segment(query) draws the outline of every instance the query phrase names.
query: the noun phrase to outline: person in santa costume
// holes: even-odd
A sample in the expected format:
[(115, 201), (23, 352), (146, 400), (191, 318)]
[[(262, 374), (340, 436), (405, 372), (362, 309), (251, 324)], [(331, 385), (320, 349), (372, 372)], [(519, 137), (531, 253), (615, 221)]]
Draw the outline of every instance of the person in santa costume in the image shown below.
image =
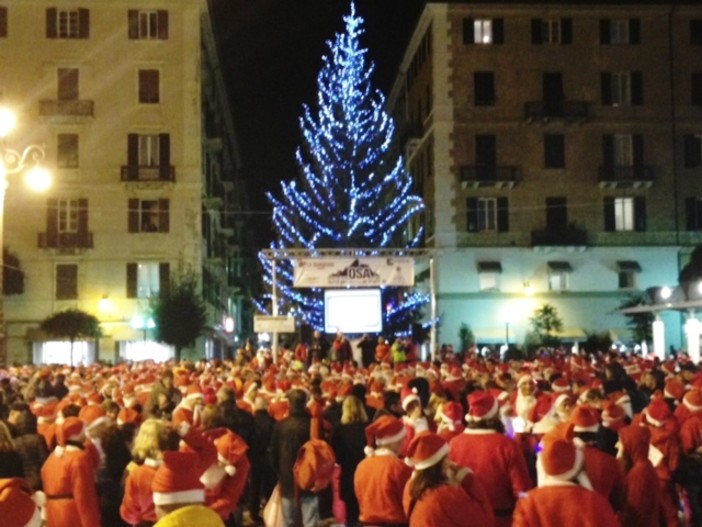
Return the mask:
[(98, 498), (95, 485), (96, 477), (96, 464), (84, 447), (85, 435), (83, 422), (75, 417), (68, 417), (57, 429), (56, 437), (58, 445), (48, 457), (41, 470), (43, 489), (47, 496), (46, 511), (47, 527), (99, 527), (101, 524)]
[(367, 444), (365, 451), (367, 457), (358, 464), (354, 476), (354, 488), (359, 504), (359, 520), (366, 525), (405, 525), (407, 521), (402, 503), (403, 489), (410, 476), (412, 471), (398, 456), (406, 436), (406, 431), (401, 419), (387, 415), (379, 418), (365, 428)]
[(204, 395), (197, 384), (193, 384), (188, 387), (186, 394), (173, 412), (172, 419), (173, 424), (177, 427), (181, 422), (187, 422), (189, 425), (200, 426), (201, 422), (201, 415), (204, 403)]
[(421, 400), (417, 388), (411, 388), (407, 387), (402, 389), (401, 396), (401, 402), (402, 408), (405, 413), (402, 419), (407, 433), (404, 446), (401, 455), (405, 455), (407, 447), (414, 437), (419, 434), (430, 430), (430, 424), (424, 412)]
[(448, 401), (441, 405), (437, 412), (437, 419), (439, 423), (437, 429), (437, 434), (448, 442), (454, 437), (463, 433), (465, 427), (463, 424), (463, 408), (458, 402)]
[(166, 451), (163, 456), (163, 461), (157, 470), (152, 481), (153, 501), (156, 506), (156, 513), (159, 519), (155, 526), (160, 527), (225, 527), (224, 523), (218, 514), (210, 508), (204, 505), (205, 499), (205, 489), (200, 480), (202, 474), (207, 467), (203, 467), (203, 458), (193, 451)]
[(411, 527), (489, 527), (495, 525), (491, 504), (479, 479), (467, 468), (458, 466), (449, 459), (449, 444), (433, 432), (426, 432), (417, 436), (410, 444), (406, 461), (414, 470), (403, 491), (403, 504)]
[(629, 426), (619, 429), (618, 458), (622, 463), (626, 471), (625, 485), (626, 489), (626, 504), (621, 517), (622, 527), (658, 527), (660, 523), (660, 500), (657, 475), (648, 457), (650, 438), (650, 432), (647, 427), (635, 426)]
[(702, 389), (694, 388), (686, 393), (680, 406), (687, 408), (688, 413), (680, 428), (680, 439), (682, 454), (678, 475), (682, 484), (687, 492), (692, 513), (693, 525), (702, 525), (702, 399)]
[(42, 527), (42, 516), (40, 507), (44, 502), (44, 495), (40, 492), (32, 494), (31, 490), (21, 478), (6, 478), (0, 480), (0, 516), (3, 525), (10, 527)]
[(203, 474), (200, 479), (205, 488), (205, 504), (219, 514), (226, 523), (236, 510), (247, 483), (250, 470), (250, 465), (247, 455), (248, 447), (242, 438), (224, 427), (205, 431), (205, 437), (214, 443), (217, 450), (217, 458)]
[(517, 443), (504, 435), (504, 428), (499, 416), (499, 405), (493, 395), (486, 391), (474, 391), (468, 397), (469, 414), (466, 416), (467, 426), (462, 434), (455, 437), (450, 441), (450, 459), (459, 466), (468, 467), (474, 471), (484, 486), (498, 527), (509, 527), (517, 498), (533, 486), (524, 457)]
[(539, 486), (527, 492), (526, 496), (518, 500), (514, 514), (513, 527), (618, 527), (620, 524), (614, 512), (606, 499), (598, 493), (592, 491), (583, 469), (584, 463), (584, 452), (574, 443), (573, 428), (572, 424), (558, 426), (542, 438), (541, 444), (542, 448), (537, 461), (544, 476), (539, 482)]

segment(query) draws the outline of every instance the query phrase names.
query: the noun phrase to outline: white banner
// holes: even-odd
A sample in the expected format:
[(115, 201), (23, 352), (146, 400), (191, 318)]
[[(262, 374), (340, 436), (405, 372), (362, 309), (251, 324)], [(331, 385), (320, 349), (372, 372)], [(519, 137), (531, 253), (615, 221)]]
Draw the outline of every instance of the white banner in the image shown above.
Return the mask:
[(254, 332), (259, 333), (271, 333), (275, 332), (284, 333), (295, 333), (295, 320), (293, 317), (281, 316), (274, 316), (254, 315)]
[(311, 287), (327, 288), (346, 287), (408, 286), (414, 286), (414, 259), (410, 257), (324, 257), (320, 258), (301, 258), (294, 261), (294, 287), (302, 288)]

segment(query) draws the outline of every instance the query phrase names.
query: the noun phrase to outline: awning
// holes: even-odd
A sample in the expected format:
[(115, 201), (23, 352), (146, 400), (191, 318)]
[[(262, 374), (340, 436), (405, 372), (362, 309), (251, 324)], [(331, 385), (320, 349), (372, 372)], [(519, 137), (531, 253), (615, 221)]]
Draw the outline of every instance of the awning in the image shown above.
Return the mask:
[(622, 342), (629, 342), (633, 340), (632, 331), (630, 328), (609, 328), (608, 335), (613, 343)]
[[(480, 344), (501, 343), (505, 342), (507, 336), (507, 327), (502, 327), (498, 328), (492, 327), (494, 328), (482, 328), (473, 330), (476, 342)], [(514, 341), (514, 335), (510, 333), (509, 337), (511, 341)]]
[(550, 271), (557, 272), (565, 272), (569, 273), (573, 271), (571, 264), (567, 261), (548, 261), (548, 267)]
[(620, 260), (622, 261), (617, 261), (618, 271), (621, 272), (633, 272), (640, 273), (642, 270), (640, 264), (636, 261), (624, 260)]
[(582, 328), (574, 327), (567, 327), (560, 330), (562, 331), (553, 332), (553, 336), (557, 338), (563, 340), (584, 341), (588, 338), (585, 332)]
[(485, 272), (486, 273), (502, 273), (502, 267), (500, 261), (478, 261), (477, 264), (477, 269), (479, 273)]

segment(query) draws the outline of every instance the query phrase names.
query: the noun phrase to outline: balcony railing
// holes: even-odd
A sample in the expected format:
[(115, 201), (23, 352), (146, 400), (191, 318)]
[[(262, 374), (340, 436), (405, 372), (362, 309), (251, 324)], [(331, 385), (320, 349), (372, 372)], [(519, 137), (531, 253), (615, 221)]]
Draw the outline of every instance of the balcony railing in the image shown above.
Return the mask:
[(55, 232), (39, 233), (38, 240), (38, 247), (41, 249), (57, 249), (61, 250), (84, 249), (93, 249), (93, 233), (61, 233)]
[(171, 165), (159, 166), (147, 166), (125, 165), (121, 167), (121, 181), (126, 182), (155, 181), (167, 181), (171, 182), (175, 181), (175, 167)]
[(94, 116), (94, 102), (91, 100), (41, 100), (39, 103), (39, 112), (42, 117), (64, 117), (85, 118)]
[(653, 185), (655, 171), (653, 166), (604, 166), (599, 168), (599, 186), (602, 188), (649, 188)]
[(582, 101), (573, 101), (565, 100), (563, 101), (533, 101), (525, 103), (525, 119), (530, 122), (535, 121), (550, 121), (554, 120), (575, 121), (582, 121), (588, 119), (589, 115), (589, 103)]
[(532, 246), (552, 246), (575, 247), (582, 247), (587, 246), (588, 238), (586, 230), (576, 227), (567, 227), (565, 228), (550, 228), (533, 230), (531, 234), (531, 242)]
[(484, 187), (505, 188), (513, 188), (518, 179), (518, 171), (517, 167), (507, 166), (470, 166), (466, 165), (460, 167), (459, 177), (461, 185), (465, 188), (480, 188)]

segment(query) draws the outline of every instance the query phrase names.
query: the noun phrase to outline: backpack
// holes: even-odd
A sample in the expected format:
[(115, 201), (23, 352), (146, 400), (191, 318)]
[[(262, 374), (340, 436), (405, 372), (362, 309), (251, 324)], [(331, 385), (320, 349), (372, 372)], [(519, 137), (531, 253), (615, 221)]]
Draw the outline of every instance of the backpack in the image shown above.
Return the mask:
[(293, 475), (296, 486), (301, 490), (317, 493), (328, 487), (333, 478), (336, 459), (332, 447), (325, 441), (317, 438), (317, 434), (318, 426), (315, 426), (315, 419), (311, 420), (311, 439), (304, 443), (299, 449), (296, 460), (293, 467)]

